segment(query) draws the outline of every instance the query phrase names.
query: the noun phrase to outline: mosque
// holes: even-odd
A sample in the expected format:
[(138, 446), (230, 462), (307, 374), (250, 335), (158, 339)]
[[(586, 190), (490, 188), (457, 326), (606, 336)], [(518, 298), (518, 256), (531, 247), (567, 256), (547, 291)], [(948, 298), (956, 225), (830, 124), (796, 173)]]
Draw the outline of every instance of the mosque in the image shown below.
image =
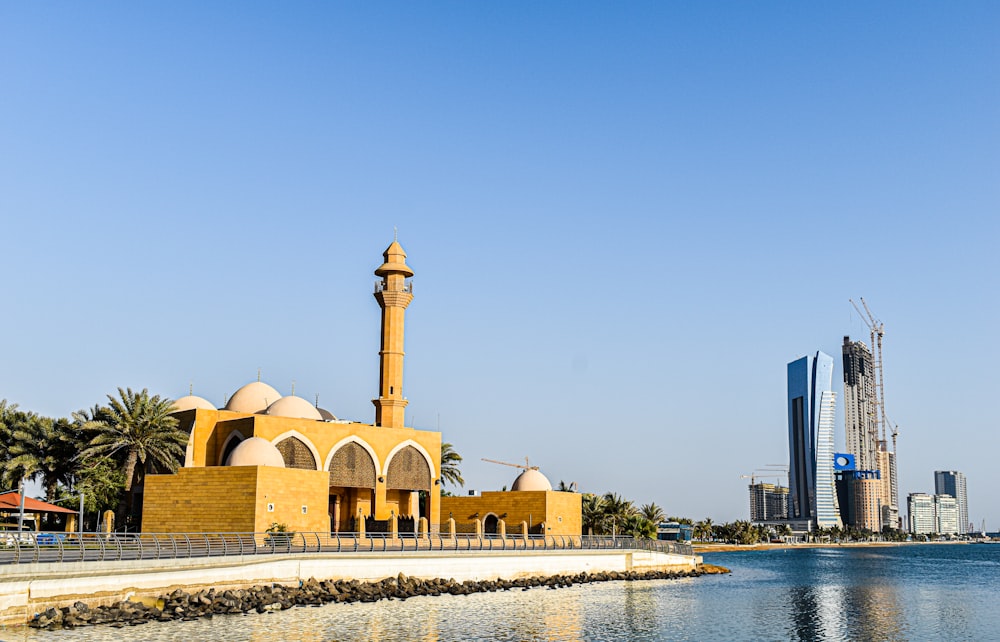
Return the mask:
[(446, 497), (447, 507), (442, 507), (440, 479), (441, 434), (404, 426), (404, 411), (409, 401), (402, 395), (405, 311), (413, 298), (412, 275), (403, 249), (395, 239), (383, 254), (384, 261), (376, 270), (375, 298), (382, 309), (379, 394), (375, 400), (375, 424), (343, 420), (293, 394), (285, 396), (259, 379), (238, 389), (221, 409), (200, 397), (190, 395), (176, 400), (174, 416), (190, 435), (183, 465), (175, 474), (147, 474), (142, 489), (142, 531), (150, 533), (217, 532), (262, 532), (278, 524), (294, 532), (377, 532), (432, 533), (438, 531), (442, 515), (461, 532), (503, 533), (510, 522), (513, 533), (580, 535), (581, 501), (579, 494), (553, 491), (547, 479), (536, 468), (523, 471), (508, 492), (486, 492), (474, 497)]
[(405, 310), (413, 298), (410, 268), (401, 245), (396, 240), (383, 252), (384, 261), (374, 272), (380, 278), (373, 293), (382, 310), (379, 395), (375, 400), (375, 424), (345, 421), (293, 394), (285, 397), (265, 382), (254, 381), (236, 390), (222, 409), (193, 394), (176, 400), (174, 415), (190, 436), (183, 465), (175, 474), (146, 475), (142, 498), (142, 530), (146, 532), (261, 532), (277, 523), (297, 532), (388, 531), (392, 520), (401, 531), (438, 526), (440, 494), (440, 433), (404, 427), (404, 411), (408, 402), (402, 394)]

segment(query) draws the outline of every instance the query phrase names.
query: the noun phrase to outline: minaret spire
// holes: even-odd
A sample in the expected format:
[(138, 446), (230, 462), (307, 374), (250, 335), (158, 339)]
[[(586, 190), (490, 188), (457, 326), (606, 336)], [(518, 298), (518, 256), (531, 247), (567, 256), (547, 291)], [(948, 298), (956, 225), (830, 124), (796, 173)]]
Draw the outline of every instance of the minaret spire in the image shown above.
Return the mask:
[(404, 345), (404, 328), (405, 310), (412, 300), (412, 284), (408, 279), (413, 276), (413, 271), (406, 263), (406, 253), (397, 241), (394, 230), (394, 242), (383, 252), (384, 262), (374, 273), (382, 279), (376, 282), (374, 295), (382, 310), (381, 331), (379, 398), (372, 400), (376, 410), (375, 425), (394, 428), (404, 428), (404, 410), (409, 402), (402, 396)]

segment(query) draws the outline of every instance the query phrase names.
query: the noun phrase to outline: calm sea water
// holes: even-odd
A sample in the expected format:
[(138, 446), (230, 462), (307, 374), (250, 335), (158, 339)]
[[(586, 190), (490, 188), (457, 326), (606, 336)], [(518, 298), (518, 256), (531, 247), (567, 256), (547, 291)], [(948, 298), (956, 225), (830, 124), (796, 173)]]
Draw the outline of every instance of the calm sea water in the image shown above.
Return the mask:
[(1000, 545), (930, 545), (883, 548), (799, 550), (705, 554), (705, 561), (730, 567), (734, 574), (676, 581), (612, 582), (554, 590), (538, 589), (466, 596), (437, 596), (398, 601), (292, 609), (274, 614), (218, 617), (194, 622), (158, 623), (123, 629), (97, 627), (61, 632), (0, 632), (0, 640), (62, 641), (91, 640), (279, 641), (374, 640), (604, 640), (608, 641), (697, 640), (1000, 640)]

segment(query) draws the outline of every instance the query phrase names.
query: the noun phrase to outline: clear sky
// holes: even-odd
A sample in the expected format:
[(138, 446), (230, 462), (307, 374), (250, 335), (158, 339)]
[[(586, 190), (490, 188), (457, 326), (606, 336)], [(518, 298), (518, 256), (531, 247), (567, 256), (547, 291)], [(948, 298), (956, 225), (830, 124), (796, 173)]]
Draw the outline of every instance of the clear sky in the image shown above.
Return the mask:
[(841, 397), (840, 346), (844, 335), (867, 340), (868, 331), (847, 300), (863, 296), (884, 324), (887, 412), (899, 426), (900, 494), (932, 491), (934, 469), (958, 469), (967, 474), (971, 519), (1000, 529), (1000, 434), (997, 417), (1000, 308), (1000, 4), (906, 2), (870, 3), (236, 3), (3, 3), (0, 7), (0, 270), (4, 303), (0, 321), (0, 397), (53, 417), (94, 405), (122, 385), (179, 398), (193, 389), (218, 405), (258, 372), (285, 395), (292, 390), (345, 418), (372, 422), (377, 389), (378, 307), (372, 296), (373, 274), (396, 226), (415, 273), (415, 300), (407, 312), (406, 421), (441, 431), (463, 456), (467, 489), (498, 489), (518, 472), (479, 459), (532, 460), (554, 483), (575, 481), (584, 491), (616, 491), (641, 503), (655, 501), (673, 514), (724, 521), (748, 516), (745, 474), (767, 464), (787, 463), (785, 372), (787, 362), (821, 349), (837, 359), (836, 389)]

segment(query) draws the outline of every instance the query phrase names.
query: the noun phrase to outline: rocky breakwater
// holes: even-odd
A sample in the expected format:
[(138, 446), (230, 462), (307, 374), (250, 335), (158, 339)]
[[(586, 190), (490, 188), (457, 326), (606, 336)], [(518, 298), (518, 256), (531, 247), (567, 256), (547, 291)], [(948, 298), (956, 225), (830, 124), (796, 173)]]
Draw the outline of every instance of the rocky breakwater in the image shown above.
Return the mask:
[(686, 571), (640, 571), (583, 573), (572, 575), (458, 582), (452, 579), (416, 579), (402, 574), (376, 582), (362, 582), (355, 580), (307, 580), (298, 586), (266, 585), (243, 589), (219, 591), (212, 589), (191, 593), (179, 589), (157, 598), (121, 601), (112, 604), (93, 607), (79, 601), (64, 608), (50, 608), (34, 616), (28, 626), (45, 629), (72, 628), (89, 625), (132, 626), (157, 621), (190, 620), (218, 615), (257, 613), (288, 609), (294, 606), (317, 606), (332, 603), (372, 602), (387, 599), (405, 599), (418, 596), (465, 595), (476, 593), (538, 588), (556, 589), (586, 583), (621, 580), (629, 581), (696, 577), (706, 573), (701, 569)]

